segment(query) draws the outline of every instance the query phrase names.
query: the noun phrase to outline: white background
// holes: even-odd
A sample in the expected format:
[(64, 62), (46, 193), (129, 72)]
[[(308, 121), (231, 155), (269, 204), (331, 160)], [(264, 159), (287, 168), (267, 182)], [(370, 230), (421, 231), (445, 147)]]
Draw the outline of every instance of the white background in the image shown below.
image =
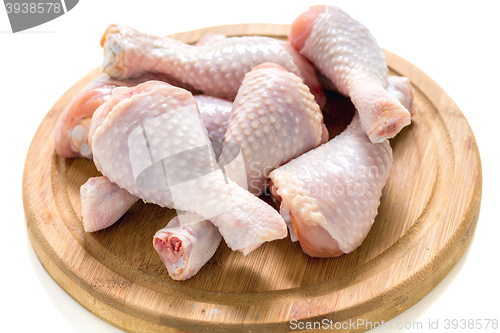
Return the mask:
[[(152, 34), (165, 35), (209, 26), (239, 23), (291, 23), (295, 17), (316, 2), (303, 0), (292, 4), (288, 1), (153, 1), (83, 0), (71, 11), (56, 20), (20, 33), (12, 34), (5, 9), (0, 6), (0, 90), (2, 161), (1, 210), (2, 214), (1, 247), (0, 301), (3, 328), (8, 328), (7, 332), (116, 332), (120, 331), (86, 311), (53, 282), (38, 262), (27, 236), (22, 205), (22, 175), (24, 162), (30, 142), (47, 111), (69, 87), (90, 71), (100, 65), (102, 52), (98, 41), (109, 23), (123, 23)], [(381, 46), (403, 57), (424, 71), (448, 93), (466, 116), (475, 134), (481, 154), (483, 170), (483, 195), (478, 227), (469, 248), (458, 264), (439, 286), (416, 305), (391, 321), (394, 327), (398, 323), (422, 322), (425, 329), (430, 321), (438, 320), (442, 329), (445, 319), (500, 319), (498, 276), (499, 195), (497, 191), (500, 186), (498, 171), (500, 109), (499, 105), (500, 87), (500, 28), (497, 2), (493, 1), (434, 1), (329, 1), (339, 6), (370, 29)], [(426, 330), (407, 330), (421, 333)], [(394, 329), (387, 332), (406, 331)]]

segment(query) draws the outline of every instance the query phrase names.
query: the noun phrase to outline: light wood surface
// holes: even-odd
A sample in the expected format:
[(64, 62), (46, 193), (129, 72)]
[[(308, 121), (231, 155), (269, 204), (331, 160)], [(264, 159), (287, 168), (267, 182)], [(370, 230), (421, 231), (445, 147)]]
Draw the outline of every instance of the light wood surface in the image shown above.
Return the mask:
[[(27, 156), (23, 180), (23, 197), (28, 233), (38, 258), (51, 277), (80, 304), (100, 318), (128, 332), (174, 332), (189, 331), (212, 332), (291, 332), (290, 319), (313, 322), (326, 319), (341, 323), (360, 319), (372, 323), (386, 321), (402, 312), (420, 300), (436, 286), (456, 264), (469, 243), (476, 226), (481, 196), (481, 163), (474, 135), (461, 112), (445, 92), (425, 74), (403, 59), (387, 51), (386, 56), (391, 73), (409, 77), (415, 89), (419, 112), (412, 120), (412, 124), (390, 141), (394, 151), (394, 165), (391, 176), (384, 190), (378, 216), (367, 238), (355, 252), (338, 258), (326, 259), (311, 258), (303, 254), (298, 243), (292, 243), (289, 238), (265, 244), (247, 256), (231, 252), (223, 242), (213, 257), (191, 280), (183, 282), (172, 281), (152, 246), (152, 236), (175, 215), (174, 211), (139, 202), (115, 225), (95, 233), (85, 233), (81, 224), (80, 187), (88, 178), (99, 174), (92, 162), (87, 160), (58, 158), (54, 149), (54, 129), (59, 115), (75, 94), (92, 79), (100, 74), (96, 68), (67, 91), (48, 113), (36, 133)], [(214, 27), (173, 35), (178, 39), (192, 44), (209, 31), (232, 35), (264, 35), (285, 39), (288, 31), (288, 25), (256, 24)], [(333, 134), (339, 133), (347, 124), (352, 113), (352, 106), (346, 98), (330, 93), (324, 120)], [(370, 327), (360, 326), (356, 331), (364, 331)]]

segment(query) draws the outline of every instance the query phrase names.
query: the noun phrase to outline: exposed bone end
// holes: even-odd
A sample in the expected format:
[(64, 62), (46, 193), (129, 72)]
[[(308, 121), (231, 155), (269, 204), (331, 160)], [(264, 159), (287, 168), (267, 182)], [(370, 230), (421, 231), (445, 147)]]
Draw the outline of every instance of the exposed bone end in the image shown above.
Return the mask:
[(387, 140), (396, 136), (401, 130), (404, 126), (410, 125), (411, 121), (409, 114), (409, 112), (405, 110), (408, 116), (401, 115), (387, 118), (381, 118), (370, 133), (368, 134), (369, 138), (372, 143), (381, 143)]
[(172, 279), (181, 281), (188, 279), (194, 275), (197, 271), (189, 272), (188, 267), (190, 249), (186, 249), (191, 246), (188, 239), (168, 232), (159, 231), (154, 235), (153, 242), (153, 246), (159, 255), (162, 261), (167, 269), (169, 274)]
[(116, 79), (125, 79), (132, 76), (125, 61), (125, 56), (123, 50), (123, 44), (121, 41), (122, 35), (128, 32), (126, 28), (124, 32), (118, 25), (111, 24), (104, 33), (101, 39), (101, 46), (103, 47), (104, 53), (103, 62), (101, 66), (101, 71)]
[(183, 241), (179, 237), (168, 234), (161, 234), (159, 235), (155, 235), (153, 243), (154, 247), (159, 254), (164, 262), (168, 262), (170, 264), (174, 264), (178, 262), (182, 257), (184, 253)]
[(116, 24), (110, 24), (102, 36), (100, 40), (100, 43), (101, 47), (104, 47), (104, 45), (106, 38), (108, 34), (119, 33), (120, 30)]
[(92, 117), (93, 116), (86, 116), (80, 118), (76, 120), (73, 127), (69, 129), (67, 135), (69, 139), (70, 144), (73, 151), (80, 156), (85, 158), (92, 159), (92, 154), (90, 146), (88, 140), (88, 133)]

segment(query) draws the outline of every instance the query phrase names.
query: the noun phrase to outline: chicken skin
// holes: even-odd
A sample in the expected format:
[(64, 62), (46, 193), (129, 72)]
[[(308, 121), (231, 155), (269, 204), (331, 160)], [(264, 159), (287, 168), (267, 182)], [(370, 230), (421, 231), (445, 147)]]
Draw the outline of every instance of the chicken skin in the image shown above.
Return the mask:
[(284, 218), (291, 221), (293, 232), (298, 239), (304, 252), (313, 257), (333, 257), (354, 251), (365, 238), (374, 222), (384, 186), (387, 181), (392, 164), (392, 150), (388, 140), (378, 144), (371, 143), (366, 135), (356, 114), (351, 123), (342, 133), (327, 143), (304, 154), (271, 172), (270, 176), (272, 183), (271, 191), (276, 199), (281, 202), (280, 211)]
[[(94, 177), (81, 187), (81, 200), (83, 216), (83, 224), (86, 232), (91, 232), (103, 229), (115, 223), (139, 198), (120, 188), (105, 177)], [(194, 97), (199, 107), (202, 119), (208, 132), (209, 137), (212, 142), (216, 158), (221, 153), (224, 136), (232, 106), (231, 102), (215, 97), (203, 95), (196, 95)]]
[(325, 76), (331, 80), (340, 93), (349, 96), (359, 113), (362, 126), (372, 143), (378, 143), (393, 137), (404, 127), (410, 124), (411, 120), (410, 112), (402, 105), (398, 99), (386, 90), (388, 70), (383, 52), (368, 29), (353, 19), (340, 9), (333, 6), (318, 5), (312, 7), (306, 12), (302, 14), (292, 23), (289, 38), (291, 44), (313, 63)]
[(105, 102), (110, 99), (114, 88), (123, 86), (130, 87), (149, 80), (159, 80), (195, 92), (193, 88), (169, 75), (161, 74), (147, 73), (134, 79), (116, 80), (107, 75), (103, 75), (93, 80), (82, 89), (63, 112), (58, 121), (56, 128), (56, 152), (60, 157), (71, 158), (80, 157), (92, 159), (91, 149), (88, 142), (88, 132), (94, 112)]
[(231, 113), (233, 107), (233, 103), (224, 99), (207, 95), (195, 95), (194, 98), (198, 106), (203, 123), (208, 131), (208, 135), (213, 147), (216, 159), (217, 161), (221, 153), (223, 144)]
[(286, 237), (287, 233), (286, 226), (280, 214), (270, 206), (233, 182), (224, 175), (215, 162), (214, 154), (206, 130), (201, 121), (200, 114), (192, 94), (185, 90), (157, 81), (149, 81), (132, 88), (120, 88), (114, 90), (111, 99), (100, 107), (109, 110), (101, 125), (95, 129), (91, 137), (94, 160), (97, 169), (111, 181), (132, 194), (148, 202), (193, 213), (211, 221), (216, 225), (230, 248), (235, 251), (240, 251), (245, 255), (259, 246), (264, 242)]
[(204, 43), (200, 46), (194, 46), (166, 37), (159, 37), (144, 33), (123, 25), (112, 25), (108, 27), (101, 40), (104, 51), (104, 59), (101, 67), (102, 71), (117, 79), (135, 77), (147, 72), (158, 72), (172, 75), (184, 82), (207, 94), (233, 100), (244, 77), (253, 67), (265, 62), (273, 62), (278, 64), (302, 78), (316, 98), (319, 105), (323, 106), (326, 100), (323, 90), (318, 80), (313, 66), (288, 43), (272, 38), (259, 36), (222, 38)]
[[(137, 78), (122, 80), (116, 80), (111, 78), (107, 75), (103, 75), (95, 79), (85, 86), (75, 97), (69, 106), (65, 109), (58, 122), (56, 129), (56, 151), (59, 156), (67, 158), (81, 157), (88, 158), (92, 158), (90, 146), (88, 142), (88, 133), (92, 117), (96, 109), (110, 98), (114, 88), (122, 86), (131, 87), (149, 80), (158, 80), (163, 81), (175, 86), (181, 87), (194, 93), (198, 92), (188, 85), (170, 75), (154, 73), (147, 73)], [(207, 107), (207, 119), (211, 125), (212, 118), (216, 121), (221, 117), (225, 118), (224, 114), (219, 114), (218, 111), (228, 112), (227, 108), (231, 109), (230, 102), (225, 102), (218, 100), (205, 98), (200, 96), (201, 103), (203, 104), (200, 110), (203, 118), (204, 105)], [(199, 46), (209, 45), (227, 37), (221, 34), (206, 34), (194, 45)], [(211, 132), (219, 132), (221, 131), (210, 126), (209, 133), (209, 137)], [(212, 105), (212, 101), (217, 105)], [(220, 137), (215, 133), (215, 137)]]
[(104, 75), (92, 81), (78, 93), (69, 106), (65, 109), (58, 122), (56, 129), (56, 151), (59, 156), (67, 158), (82, 157), (87, 158), (91, 158), (91, 150), (88, 141), (88, 130), (93, 114), (96, 109), (110, 98), (112, 90), (117, 86), (126, 85), (126, 83), (112, 79), (108, 76)]
[(105, 176), (91, 178), (80, 188), (82, 211), (82, 220), (85, 232), (94, 232), (108, 227), (113, 224), (138, 201), (138, 198), (107, 179)]
[[(323, 124), (323, 117), (319, 107), (308, 88), (299, 77), (276, 64), (266, 63), (256, 67), (250, 72), (246, 74), (235, 100), (225, 138), (225, 142), (220, 162), (225, 165), (225, 173), (232, 179), (252, 193), (258, 196), (263, 193), (270, 171), (305, 152), (318, 146), (328, 136), (326, 128)], [(242, 182), (235, 177), (240, 171), (235, 164), (228, 163), (236, 154), (235, 149), (241, 151), (245, 167), (246, 177)]]

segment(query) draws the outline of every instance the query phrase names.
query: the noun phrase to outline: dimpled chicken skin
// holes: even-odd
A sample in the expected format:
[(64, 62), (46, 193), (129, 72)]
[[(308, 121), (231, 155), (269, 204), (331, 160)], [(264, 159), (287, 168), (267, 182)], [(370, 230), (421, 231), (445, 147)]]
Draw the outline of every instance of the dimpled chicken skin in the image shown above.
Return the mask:
[(217, 169), (213, 153), (206, 129), (201, 122), (199, 111), (192, 94), (185, 90), (157, 81), (150, 81), (131, 88), (114, 89), (112, 98), (100, 107), (111, 109), (100, 126), (96, 128), (92, 138), (92, 150), (95, 164), (98, 170), (111, 181), (132, 194), (146, 201), (165, 207), (174, 208), (195, 213), (214, 223), (230, 248), (235, 251), (241, 251), (245, 255), (259, 246), (264, 242), (286, 237), (286, 226), (281, 216), (270, 206), (230, 180), (226, 180), (221, 171)]
[[(83, 223), (86, 231), (90, 232), (105, 228), (113, 224), (139, 199), (111, 182), (105, 177), (95, 177), (90, 179), (81, 188), (81, 200), (83, 215)], [(231, 102), (215, 97), (203, 95), (194, 95), (204, 124), (208, 132), (209, 138), (214, 144), (214, 150), (216, 157), (220, 155), (230, 113), (233, 105)], [(107, 115), (112, 109), (107, 108), (106, 113), (100, 115), (100, 120), (95, 122), (102, 123)], [(91, 133), (93, 133), (98, 126), (94, 126)]]
[[(232, 156), (236, 155), (232, 150), (237, 147), (241, 150), (244, 162), (247, 179), (246, 184), (250, 192), (258, 196), (265, 190), (265, 184), (270, 171), (305, 152), (318, 146), (328, 136), (326, 128), (323, 124), (323, 117), (319, 107), (310, 91), (300, 78), (278, 65), (270, 63), (266, 63), (256, 67), (246, 75), (236, 97), (225, 137), (225, 143), (234, 143), (231, 147), (225, 144), (221, 157), (221, 161), (224, 165)], [(230, 163), (225, 170), (230, 179), (236, 171)]]
[(388, 141), (376, 145), (369, 141), (356, 114), (350, 125), (338, 136), (326, 143), (304, 154), (271, 172), (270, 177), (272, 181), (271, 193), (281, 202), (280, 211), (286, 220), (291, 219), (293, 232), (298, 239), (304, 252), (312, 257), (333, 257), (354, 251), (365, 238), (374, 222), (384, 186), (388, 179), (392, 163), (392, 149)]
[(110, 181), (105, 176), (99, 177), (92, 177), (80, 188), (82, 211), (82, 223), (86, 232), (94, 232), (108, 227), (116, 222), (139, 198), (131, 194)]
[(194, 46), (166, 37), (159, 37), (144, 33), (123, 25), (112, 24), (108, 27), (101, 40), (104, 51), (104, 59), (101, 67), (104, 72), (115, 78), (120, 79), (138, 76), (146, 72), (158, 72), (172, 75), (206, 94), (233, 100), (245, 74), (258, 65), (265, 62), (275, 62), (302, 78), (316, 97), (319, 104), (323, 106), (326, 100), (321, 85), (318, 80), (313, 66), (288, 43), (269, 37), (258, 36), (221, 38), (215, 42), (210, 41), (201, 46)]
[(124, 86), (131, 87), (149, 80), (159, 80), (192, 91), (193, 89), (170, 75), (147, 73), (136, 78), (123, 80), (116, 80), (106, 75), (102, 75), (88, 83), (74, 98), (59, 118), (56, 128), (56, 151), (59, 156), (67, 158), (82, 157), (92, 159), (91, 148), (88, 142), (89, 129), (94, 112), (111, 97), (114, 88)]
[(368, 29), (352, 18), (340, 9), (333, 6), (318, 5), (312, 7), (306, 12), (302, 14), (292, 23), (289, 38), (291, 44), (305, 56), (327, 77), (331, 80), (340, 93), (348, 95), (359, 112), (362, 126), (373, 143), (378, 143), (393, 137), (404, 127), (410, 124), (411, 120), (410, 113), (393, 94), (386, 91), (388, 70), (383, 52)]
[[(123, 80), (116, 80), (111, 78), (107, 75), (103, 75), (93, 80), (84, 87), (75, 97), (71, 103), (64, 111), (60, 118), (56, 127), (56, 151), (59, 156), (67, 158), (82, 157), (92, 159), (90, 144), (88, 142), (89, 129), (94, 112), (105, 102), (111, 97), (113, 88), (124, 86), (131, 87), (149, 80), (158, 80), (163, 81), (175, 86), (181, 87), (194, 93), (196, 92), (193, 88), (168, 74), (147, 73), (136, 78)], [(228, 106), (229, 102), (225, 102), (215, 99), (208, 99), (200, 96), (204, 106), (206, 105), (209, 112), (207, 116), (209, 120), (218, 118), (224, 116), (218, 114), (217, 111), (225, 111), (224, 108), (229, 108), (230, 111), (232, 105)], [(200, 39), (195, 45), (209, 45), (227, 37), (225, 35), (217, 34), (207, 34)], [(214, 133), (216, 131), (220, 133), (220, 129), (213, 129)], [(203, 118), (203, 109), (201, 110)]]

